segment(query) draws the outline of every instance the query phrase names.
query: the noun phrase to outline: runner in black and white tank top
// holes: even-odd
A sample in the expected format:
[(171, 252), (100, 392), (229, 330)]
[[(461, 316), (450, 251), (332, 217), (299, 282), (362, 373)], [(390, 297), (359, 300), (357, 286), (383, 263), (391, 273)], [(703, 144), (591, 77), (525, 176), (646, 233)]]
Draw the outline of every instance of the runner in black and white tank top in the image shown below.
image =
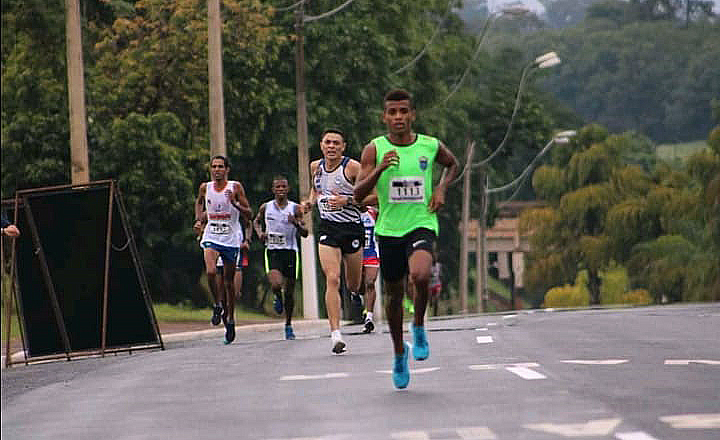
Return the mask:
[(361, 212), (359, 208), (356, 204), (352, 203), (339, 207), (332, 208), (328, 203), (327, 199), (332, 196), (337, 195), (353, 197), (353, 184), (346, 178), (345, 169), (350, 159), (349, 157), (343, 156), (341, 162), (334, 170), (328, 171), (326, 168), (325, 159), (321, 159), (318, 165), (313, 181), (314, 188), (317, 195), (317, 203), (321, 219), (327, 220), (340, 223), (356, 223), (361, 224)]

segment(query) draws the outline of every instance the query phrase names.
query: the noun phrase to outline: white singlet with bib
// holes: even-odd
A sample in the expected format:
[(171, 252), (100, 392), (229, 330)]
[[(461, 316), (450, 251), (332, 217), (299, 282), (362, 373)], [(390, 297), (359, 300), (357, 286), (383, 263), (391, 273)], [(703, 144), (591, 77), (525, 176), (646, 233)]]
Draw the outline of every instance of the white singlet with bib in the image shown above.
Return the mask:
[(230, 198), (237, 182), (233, 181), (228, 181), (224, 188), (218, 192), (215, 188), (214, 182), (210, 181), (206, 185), (205, 203), (208, 220), (200, 243), (211, 242), (219, 245), (238, 248), (242, 242), (239, 239), (242, 233), (242, 228), (239, 219), (240, 214), (238, 209), (231, 204)]
[(288, 200), (286, 206), (281, 209), (274, 199), (265, 203), (265, 214), (264, 218), (266, 227), (266, 249), (271, 250), (280, 249), (293, 250), (298, 251), (296, 235), (297, 231), (297, 227), (287, 219), (290, 216), (295, 216), (295, 211), (296, 203)]

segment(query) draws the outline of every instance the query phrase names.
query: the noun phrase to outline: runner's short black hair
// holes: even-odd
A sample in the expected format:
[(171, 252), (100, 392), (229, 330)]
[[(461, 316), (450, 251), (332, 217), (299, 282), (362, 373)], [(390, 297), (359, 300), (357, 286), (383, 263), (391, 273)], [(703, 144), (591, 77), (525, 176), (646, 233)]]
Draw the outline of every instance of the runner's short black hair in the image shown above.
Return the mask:
[(288, 178), (283, 174), (275, 174), (273, 178), (273, 185), (275, 181), (284, 180), (288, 181), (289, 182)]
[(385, 96), (383, 102), (383, 106), (385, 106), (385, 103), (389, 101), (399, 101), (408, 100), (410, 103), (410, 107), (414, 110), (414, 104), (411, 93), (404, 89), (395, 89), (388, 92)]
[(230, 163), (227, 157), (226, 157), (222, 155), (216, 155), (212, 157), (211, 162), (211, 164), (214, 160), (219, 159), (223, 160), (225, 168), (230, 168)]
[(321, 142), (322, 140), (326, 134), (331, 133), (339, 134), (342, 138), (343, 142), (347, 143), (346, 142), (346, 138), (345, 133), (341, 130), (337, 128), (327, 128), (322, 132), (321, 137)]

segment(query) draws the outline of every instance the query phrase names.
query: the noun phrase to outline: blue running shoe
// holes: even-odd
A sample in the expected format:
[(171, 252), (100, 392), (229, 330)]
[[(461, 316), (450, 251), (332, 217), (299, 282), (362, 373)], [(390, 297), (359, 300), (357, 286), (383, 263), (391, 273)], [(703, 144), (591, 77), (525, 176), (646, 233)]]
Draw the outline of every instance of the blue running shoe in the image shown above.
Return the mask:
[(218, 304), (213, 307), (213, 314), (211, 320), (212, 325), (216, 326), (220, 324), (221, 318), (223, 314), (223, 307)]
[(285, 339), (288, 340), (295, 340), (296, 338), (291, 325), (286, 325), (285, 328)]
[(410, 329), (412, 334), (413, 340), (413, 355), (415, 360), (420, 361), (427, 359), (429, 356), (429, 346), (426, 334), (423, 326), (415, 326), (410, 323)]
[(403, 341), (404, 351), (402, 355), (395, 355), (394, 364), (392, 372), (393, 385), (398, 389), (402, 389), (406, 388), (409, 382), (410, 378), (408, 363), (408, 355), (410, 348), (409, 344)]
[(283, 305), (281, 296), (279, 294), (275, 294), (274, 297), (273, 304), (274, 310), (277, 314), (281, 314), (283, 311)]

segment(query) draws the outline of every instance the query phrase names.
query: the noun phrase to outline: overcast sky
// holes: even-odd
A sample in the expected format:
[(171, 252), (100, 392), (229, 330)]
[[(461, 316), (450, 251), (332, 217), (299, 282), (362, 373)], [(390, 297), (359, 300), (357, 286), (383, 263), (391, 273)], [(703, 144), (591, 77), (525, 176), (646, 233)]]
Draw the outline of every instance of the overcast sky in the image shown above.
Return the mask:
[[(496, 11), (502, 7), (503, 5), (515, 3), (522, 3), (528, 8), (534, 11), (539, 14), (544, 12), (544, 8), (541, 3), (537, 0), (487, 0), (488, 5), (492, 11)], [(717, 13), (720, 12), (720, 0), (713, 0), (715, 5), (714, 11)], [(465, 0), (466, 4), (476, 3), (478, 0)]]

